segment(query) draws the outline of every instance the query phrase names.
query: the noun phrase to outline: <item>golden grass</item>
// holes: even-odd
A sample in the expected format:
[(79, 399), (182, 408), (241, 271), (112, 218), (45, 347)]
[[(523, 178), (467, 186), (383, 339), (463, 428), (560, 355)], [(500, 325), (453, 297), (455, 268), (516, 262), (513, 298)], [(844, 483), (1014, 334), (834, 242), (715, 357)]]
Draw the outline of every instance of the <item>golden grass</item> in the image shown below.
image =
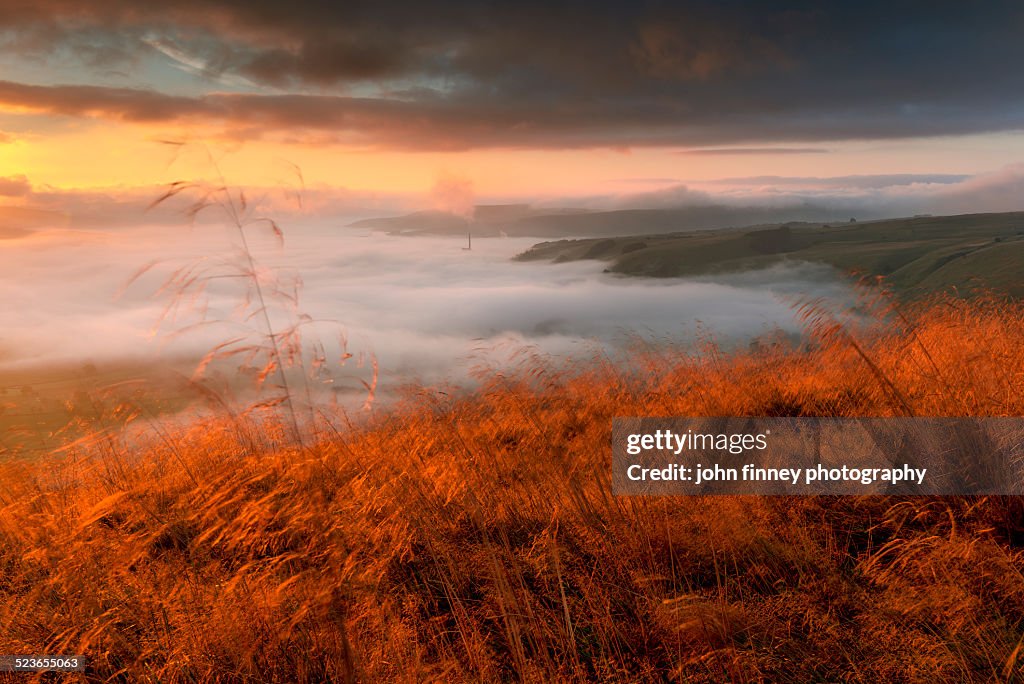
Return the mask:
[(811, 309), (815, 338), (801, 349), (778, 347), (726, 354), (711, 348), (695, 357), (670, 349), (641, 349), (625, 364), (598, 360), (566, 370), (534, 362), (513, 377), (493, 376), (471, 396), (452, 398), (425, 390), (363, 427), (334, 432), (325, 423), (302, 449), (291, 442), (286, 425), (255, 417), (206, 420), (139, 448), (112, 438), (41, 464), (9, 463), (0, 471), (0, 653), (85, 653), (91, 681), (397, 681), (401, 682), (554, 681), (1015, 681), (1021, 677), (1024, 612), (1024, 505), (1011, 498), (614, 497), (610, 488), (610, 425), (615, 415), (1024, 415), (1024, 304), (939, 300), (862, 329), (839, 328)]

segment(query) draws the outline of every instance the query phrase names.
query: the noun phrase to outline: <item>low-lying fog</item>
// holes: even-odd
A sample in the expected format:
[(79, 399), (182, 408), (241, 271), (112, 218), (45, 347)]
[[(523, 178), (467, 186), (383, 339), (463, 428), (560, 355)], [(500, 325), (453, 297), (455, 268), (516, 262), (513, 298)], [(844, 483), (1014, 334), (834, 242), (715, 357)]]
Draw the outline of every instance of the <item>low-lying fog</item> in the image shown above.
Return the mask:
[[(622, 278), (602, 273), (605, 263), (596, 261), (556, 264), (510, 260), (536, 241), (531, 239), (478, 239), (468, 251), (462, 239), (433, 237), (411, 238), (359, 233), (347, 228), (309, 224), (285, 226), (285, 246), (279, 248), (269, 230), (251, 226), (249, 235), (264, 276), (297, 274), (303, 279), (298, 310), (316, 319), (334, 319), (339, 325), (320, 323), (307, 328), (327, 345), (329, 363), (339, 357), (339, 332), (346, 334), (351, 354), (374, 353), (385, 385), (408, 380), (461, 382), (481, 363), (498, 363), (527, 344), (559, 357), (592, 355), (595, 343), (611, 349), (638, 335), (649, 339), (691, 341), (697, 333), (711, 334), (721, 341), (742, 343), (773, 328), (799, 330), (792, 303), (801, 296), (847, 297), (847, 284), (826, 268), (805, 263), (719, 278), (654, 280)], [(208, 282), (206, 318), (232, 320), (230, 324), (206, 326), (174, 337), (171, 332), (198, 319), (202, 298), (154, 332), (168, 298), (151, 294), (173, 269), (199, 263), (212, 267), (211, 275), (229, 272), (218, 265), (235, 257), (238, 239), (231, 231), (212, 224), (190, 228), (144, 227), (106, 232), (46, 231), (0, 242), (0, 295), (4, 304), (0, 342), (0, 361), (4, 366), (108, 361), (157, 355), (170, 359), (184, 353), (202, 355), (214, 345), (242, 334), (235, 310), (244, 298), (238, 280), (215, 279)], [(118, 296), (133, 273), (155, 259), (160, 262)], [(282, 323), (290, 313), (278, 309), (274, 319)]]

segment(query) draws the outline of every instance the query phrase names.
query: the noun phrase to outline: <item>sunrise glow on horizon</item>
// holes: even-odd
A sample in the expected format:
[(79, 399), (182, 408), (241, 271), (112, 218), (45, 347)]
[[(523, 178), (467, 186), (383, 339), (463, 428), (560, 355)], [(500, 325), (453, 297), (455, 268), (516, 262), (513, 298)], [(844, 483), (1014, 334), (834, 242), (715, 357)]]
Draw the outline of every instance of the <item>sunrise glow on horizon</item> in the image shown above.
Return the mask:
[[(536, 201), (629, 195), (678, 185), (713, 192), (731, 179), (772, 177), (808, 179), (894, 174), (919, 175), (975, 175), (999, 172), (1024, 160), (1017, 82), (1006, 56), (983, 49), (986, 41), (1022, 26), (1019, 10), (979, 25), (970, 41), (950, 45), (944, 31), (956, 14), (939, 7), (925, 19), (887, 26), (865, 24), (851, 8), (779, 12), (700, 4), (685, 9), (652, 5), (579, 16), (530, 10), (492, 15), (456, 4), (437, 9), (436, 17), (417, 23), (398, 10), (369, 15), (338, 7), (322, 26), (312, 17), (258, 4), (246, 9), (226, 5), (208, 12), (181, 4), (143, 15), (127, 2), (71, 4), (57, 0), (15, 9), (0, 21), (0, 205), (34, 206), (52, 192), (125, 192), (211, 176), (210, 154), (232, 184), (274, 188), (300, 169), (306, 184), (322, 191), (421, 197), (443, 173), (466, 179), (482, 201)], [(569, 41), (557, 24), (576, 21), (579, 37)], [(763, 181), (757, 191), (774, 192), (771, 181)], [(870, 55), (857, 47), (867, 41), (875, 46)], [(519, 48), (524, 42), (535, 48), (525, 57)], [(167, 141), (190, 143), (185, 153)]]

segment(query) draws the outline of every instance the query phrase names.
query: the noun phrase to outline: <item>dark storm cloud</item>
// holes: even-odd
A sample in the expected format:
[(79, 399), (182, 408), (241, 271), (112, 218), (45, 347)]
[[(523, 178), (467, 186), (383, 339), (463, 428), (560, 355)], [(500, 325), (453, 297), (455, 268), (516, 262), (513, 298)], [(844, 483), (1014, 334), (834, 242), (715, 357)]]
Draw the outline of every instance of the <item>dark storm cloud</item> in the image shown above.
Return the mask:
[(116, 88), (82, 85), (38, 86), (0, 80), (0, 104), (42, 112), (66, 115), (99, 116), (132, 121), (167, 121), (201, 114), (210, 110), (201, 100), (167, 95), (155, 91), (124, 88)]
[(242, 0), (184, 0), (153, 9), (123, 0), (43, 0), (0, 8), (0, 28), (22, 56), (65, 50), (108, 66), (164, 44), (202, 64), (204, 74), (240, 76), (274, 93), (180, 98), (161, 95), (159, 82), (149, 91), (64, 89), (33, 93), (6, 83), (5, 99), (53, 97), (41, 108), (58, 113), (109, 116), (133, 120), (173, 120), (204, 117), (249, 125), (252, 135), (279, 129), (309, 128), (336, 132), (340, 138), (411, 148), (640, 146), (644, 145), (743, 146), (751, 153), (774, 143), (948, 135), (1024, 128), (1024, 77), (1017, 65), (1024, 61), (1024, 7), (1020, 3), (882, 2), (837, 3), (740, 1), (595, 3), (384, 3)]

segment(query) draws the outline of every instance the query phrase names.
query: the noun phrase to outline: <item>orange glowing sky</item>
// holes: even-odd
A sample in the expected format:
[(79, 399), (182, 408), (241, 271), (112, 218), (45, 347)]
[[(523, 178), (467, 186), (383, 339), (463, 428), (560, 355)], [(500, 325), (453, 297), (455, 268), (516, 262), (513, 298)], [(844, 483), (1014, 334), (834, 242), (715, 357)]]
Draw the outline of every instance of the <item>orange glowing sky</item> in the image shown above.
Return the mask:
[[(301, 168), (307, 184), (396, 193), (423, 193), (440, 173), (452, 173), (471, 179), (479, 194), (491, 196), (565, 196), (630, 191), (638, 188), (742, 176), (827, 176), (894, 173), (978, 173), (1024, 160), (1024, 135), (994, 134), (920, 140), (840, 142), (812, 153), (775, 153), (769, 148), (733, 153), (694, 154), (677, 147), (563, 150), (491, 149), (445, 152), (365, 149), (337, 143), (321, 145), (282, 141), (228, 142), (186, 131), (170, 131), (159, 125), (149, 126), (90, 120), (65, 126), (57, 133), (33, 133), (33, 123), (43, 116), (7, 116), (21, 130), (0, 147), (0, 176), (26, 176), (34, 185), (65, 189), (94, 189), (158, 185), (180, 178), (203, 178), (211, 175), (207, 149), (217, 158), (225, 175), (235, 184), (263, 186), (277, 184), (290, 175), (290, 163)], [(158, 142), (163, 139), (195, 141), (196, 148), (183, 152)]]
[[(427, 18), (415, 6), (360, 10), (296, 3), (287, 16), (268, 2), (241, 6), (219, 0), (198, 10), (189, 2), (143, 15), (129, 2), (47, 0), (0, 14), (0, 178), (0, 204), (30, 203), (42, 191), (122, 191), (211, 176), (210, 153), (233, 185), (268, 187), (284, 183), (296, 165), (310, 187), (360, 193), (421, 196), (444, 173), (470, 180), (479, 198), (544, 199), (620, 195), (682, 185), (699, 189), (718, 179), (764, 177), (821, 178), (899, 174), (975, 176), (1024, 161), (1024, 90), (1014, 67), (1022, 12), (1009, 5), (966, 16), (943, 6), (927, 15), (890, 13), (886, 23), (869, 21), (875, 3), (838, 4), (827, 10), (800, 3), (776, 11), (758, 4), (691, 2), (670, 6), (611, 2), (589, 8), (521, 5), (471, 10), (458, 3), (440, 3)], [(160, 141), (191, 142), (183, 151)], [(564, 30), (571, 25), (576, 34), (568, 46)]]

